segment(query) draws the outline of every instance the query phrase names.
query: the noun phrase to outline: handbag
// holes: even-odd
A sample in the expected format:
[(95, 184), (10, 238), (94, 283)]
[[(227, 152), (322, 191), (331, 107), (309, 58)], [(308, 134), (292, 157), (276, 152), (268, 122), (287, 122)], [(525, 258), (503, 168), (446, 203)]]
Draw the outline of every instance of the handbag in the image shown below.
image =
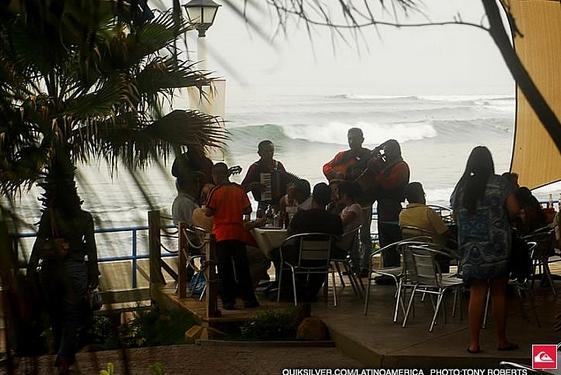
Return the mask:
[(189, 283), (189, 288), (191, 292), (192, 295), (195, 295), (200, 296), (204, 291), (206, 284), (206, 279), (204, 273), (205, 272), (198, 272), (194, 274)]
[(103, 304), (100, 292), (97, 288), (92, 290), (88, 290), (87, 296), (87, 300), (89, 308), (93, 311), (97, 311), (101, 310)]

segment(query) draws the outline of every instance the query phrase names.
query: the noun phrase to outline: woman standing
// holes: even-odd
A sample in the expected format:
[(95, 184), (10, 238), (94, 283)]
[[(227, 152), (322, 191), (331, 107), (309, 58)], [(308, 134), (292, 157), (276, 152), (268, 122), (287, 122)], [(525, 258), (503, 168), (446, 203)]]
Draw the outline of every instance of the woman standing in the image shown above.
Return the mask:
[(482, 145), (473, 149), (468, 159), (466, 168), (451, 197), (451, 203), (458, 226), (458, 242), (460, 253), (463, 254), (462, 269), (464, 282), (470, 286), (470, 297), (468, 310), (470, 341), (468, 353), (480, 353), (479, 339), (486, 293), (488, 286), (491, 291), (493, 314), (496, 323), (498, 350), (514, 350), (519, 347), (506, 339), (506, 290), (509, 272), (508, 266), (511, 247), (511, 232), (509, 219), (517, 215), (519, 208), (511, 185), (502, 177), (495, 174), (492, 156), (489, 150)]
[(79, 334), (86, 327), (91, 311), (87, 298), (88, 291), (97, 288), (99, 275), (92, 214), (81, 209), (81, 202), (75, 191), (66, 191), (51, 199), (52, 204), (45, 209), (42, 215), (37, 236), (30, 259), (28, 273), (39, 270), (39, 279), (50, 318), (57, 354), (55, 364), (59, 370), (59, 374), (67, 374), (75, 359), (75, 355), (79, 345)]

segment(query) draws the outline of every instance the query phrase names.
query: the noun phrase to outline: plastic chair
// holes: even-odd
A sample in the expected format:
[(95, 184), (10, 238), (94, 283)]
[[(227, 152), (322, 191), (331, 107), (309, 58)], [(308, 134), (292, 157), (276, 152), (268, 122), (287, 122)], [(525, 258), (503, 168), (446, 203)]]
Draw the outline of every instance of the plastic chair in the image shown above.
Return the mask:
[[(434, 309), (434, 313), (429, 328), (429, 332), (432, 332), (442, 305), (445, 294), (449, 289), (455, 289), (455, 294), (453, 312), (455, 312), (458, 290), (464, 286), (463, 281), (456, 277), (443, 276), (439, 266), (435, 259), (435, 255), (451, 256), (426, 244), (409, 246), (403, 249), (404, 278), (413, 286), (406, 311), (402, 327), (405, 327), (408, 319), (415, 296), (418, 292), (431, 295), (436, 295), (437, 299)], [(444, 315), (444, 321), (446, 321), (446, 315)]]
[[(325, 274), (324, 294), (327, 302), (327, 289), (328, 287), (327, 280), (330, 264), (330, 257), (331, 247), (334, 241), (334, 236), (326, 233), (303, 233), (293, 235), (285, 239), (280, 248), (281, 268), (279, 271), (279, 278), (277, 299), (278, 303), (280, 300), (282, 284), (282, 275), (284, 270), (291, 270), (294, 299), (294, 305), (298, 304), (297, 296), (296, 279), (296, 274), (305, 274), (309, 277), (310, 274)], [(293, 264), (290, 259), (286, 259), (286, 252), (288, 246), (295, 246), (298, 251), (297, 262)]]

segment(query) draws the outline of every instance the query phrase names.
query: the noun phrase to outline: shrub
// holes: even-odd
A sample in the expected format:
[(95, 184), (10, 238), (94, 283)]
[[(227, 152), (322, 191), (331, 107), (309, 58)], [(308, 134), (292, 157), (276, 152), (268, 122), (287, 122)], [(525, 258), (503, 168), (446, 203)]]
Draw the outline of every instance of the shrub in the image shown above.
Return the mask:
[(283, 311), (266, 311), (258, 314), (255, 319), (248, 322), (241, 327), (241, 335), (242, 339), (251, 340), (284, 340), (295, 339), (298, 326), (301, 320), (299, 311), (295, 308), (291, 308)]

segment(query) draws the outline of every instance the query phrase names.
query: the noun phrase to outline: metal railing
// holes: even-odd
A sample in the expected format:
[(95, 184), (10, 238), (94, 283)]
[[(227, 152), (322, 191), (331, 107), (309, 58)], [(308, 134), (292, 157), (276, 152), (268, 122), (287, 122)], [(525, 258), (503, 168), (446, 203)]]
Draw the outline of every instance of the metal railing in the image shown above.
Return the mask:
[[(138, 255), (138, 232), (148, 231), (149, 226), (143, 225), (141, 226), (118, 227), (112, 228), (98, 228), (93, 232), (96, 234), (109, 233), (116, 233), (131, 232), (131, 246), (129, 255), (116, 256), (98, 257), (98, 263), (105, 263), (121, 261), (131, 261), (131, 282), (132, 288), (137, 288), (138, 284), (137, 279), (138, 260), (149, 259), (148, 253)], [(37, 236), (37, 233), (29, 232), (25, 232), (23, 233), (10, 234), (11, 240), (16, 253), (19, 258), (18, 249), (18, 244), (20, 239), (27, 238), (33, 238)], [(162, 257), (173, 257), (177, 256), (177, 253), (164, 248), (166, 253), (162, 254)], [(162, 226), (163, 229), (176, 229), (177, 227), (172, 224)]]

